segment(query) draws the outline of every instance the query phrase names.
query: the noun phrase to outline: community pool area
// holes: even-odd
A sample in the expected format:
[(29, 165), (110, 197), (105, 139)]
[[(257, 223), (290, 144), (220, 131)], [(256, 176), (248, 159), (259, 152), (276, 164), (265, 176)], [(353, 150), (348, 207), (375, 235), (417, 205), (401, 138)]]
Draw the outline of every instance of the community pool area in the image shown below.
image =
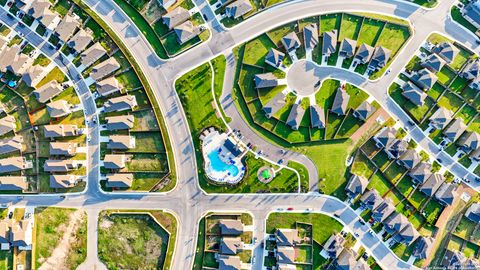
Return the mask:
[(245, 174), (245, 168), (242, 162), (242, 159), (244, 151), (227, 134), (219, 132), (213, 129), (209, 129), (204, 132), (201, 137), (202, 143), (202, 149), (204, 160), (206, 174), (208, 178), (216, 182), (223, 183), (235, 184), (242, 180), (242, 179)]

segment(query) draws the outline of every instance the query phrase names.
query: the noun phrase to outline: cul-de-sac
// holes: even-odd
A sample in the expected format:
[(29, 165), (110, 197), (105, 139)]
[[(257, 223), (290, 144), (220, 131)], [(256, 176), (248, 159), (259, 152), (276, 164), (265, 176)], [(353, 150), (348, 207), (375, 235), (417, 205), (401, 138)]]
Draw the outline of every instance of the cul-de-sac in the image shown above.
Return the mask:
[(480, 0), (0, 0), (0, 270), (322, 270), (480, 270)]

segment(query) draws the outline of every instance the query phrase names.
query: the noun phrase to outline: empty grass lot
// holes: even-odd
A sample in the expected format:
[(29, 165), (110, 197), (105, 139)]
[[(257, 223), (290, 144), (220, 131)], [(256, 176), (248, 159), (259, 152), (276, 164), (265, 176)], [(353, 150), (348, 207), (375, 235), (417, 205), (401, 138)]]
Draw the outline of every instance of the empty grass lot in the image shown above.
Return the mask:
[(170, 269), (170, 263), (175, 241), (176, 229), (177, 224), (175, 218), (171, 214), (160, 211), (149, 211), (154, 217), (144, 214), (102, 212), (99, 221), (99, 237), (98, 241), (99, 257), (107, 266), (110, 269), (123, 269), (127, 268), (140, 269)]
[[(78, 210), (72, 209), (50, 207), (46, 208), (42, 207), (37, 207), (35, 210), (35, 250), (36, 268), (40, 267), (45, 259), (49, 258), (55, 248), (65, 233), (65, 226), (68, 226), (72, 214)], [(69, 269), (74, 269), (86, 259), (86, 218), (84, 218), (78, 226), (76, 231), (74, 231), (74, 241), (67, 252), (66, 262), (65, 266)]]
[(340, 28), (340, 32), (338, 40), (340, 41), (346, 38), (352, 39), (356, 40), (358, 36), (362, 22), (363, 18), (361, 17), (347, 14), (343, 14), (343, 15)]
[(341, 14), (329, 14), (325, 15), (322, 15), (320, 18), (320, 33), (322, 33), (330, 31), (335, 29), (339, 29), (341, 22)]
[(365, 18), (362, 25), (358, 38), (357, 46), (359, 46), (364, 43), (368, 44), (373, 46), (375, 43), (381, 31), (385, 24), (384, 22), (373, 19), (367, 18)]

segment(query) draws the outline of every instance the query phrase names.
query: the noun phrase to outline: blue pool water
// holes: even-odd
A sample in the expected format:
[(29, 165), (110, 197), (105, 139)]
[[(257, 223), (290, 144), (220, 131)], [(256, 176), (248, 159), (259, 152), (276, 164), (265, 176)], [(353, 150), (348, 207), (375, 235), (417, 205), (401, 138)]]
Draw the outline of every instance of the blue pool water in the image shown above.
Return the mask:
[(238, 175), (239, 171), (239, 169), (234, 165), (223, 162), (220, 158), (217, 151), (213, 151), (208, 154), (208, 157), (210, 161), (210, 166), (211, 166), (213, 170), (220, 172), (229, 172), (230, 175), (234, 177)]

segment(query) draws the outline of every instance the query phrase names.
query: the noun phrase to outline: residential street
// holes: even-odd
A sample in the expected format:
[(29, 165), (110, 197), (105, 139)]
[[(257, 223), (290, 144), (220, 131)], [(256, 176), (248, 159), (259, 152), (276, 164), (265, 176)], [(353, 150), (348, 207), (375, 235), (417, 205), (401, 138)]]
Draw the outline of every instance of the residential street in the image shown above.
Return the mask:
[[(321, 0), (291, 1), (260, 13), (231, 29), (225, 30), (214, 20), (206, 0), (195, 0), (200, 10), (208, 15), (210, 26), (215, 28), (212, 37), (207, 41), (170, 60), (160, 60), (149, 44), (126, 14), (111, 0), (84, 0), (114, 31), (130, 50), (151, 85), (165, 120), (174, 152), (177, 181), (177, 186), (172, 192), (160, 194), (103, 193), (99, 187), (99, 127), (91, 121), (96, 112), (95, 102), (80, 73), (65, 57), (48, 47), (42, 38), (28, 29), (15, 26), (17, 31), (25, 34), (26, 39), (45, 54), (55, 60), (57, 64), (74, 82), (84, 108), (86, 119), (90, 120), (88, 152), (88, 183), (86, 191), (80, 194), (68, 194), (63, 198), (57, 195), (1, 196), (0, 203), (13, 203), (17, 205), (41, 206), (78, 207), (86, 209), (89, 218), (88, 235), (88, 257), (81, 269), (104, 269), (97, 256), (97, 221), (99, 211), (106, 209), (165, 209), (174, 213), (178, 219), (177, 242), (171, 269), (191, 269), (195, 253), (199, 219), (208, 212), (221, 211), (250, 211), (254, 216), (255, 226), (263, 231), (256, 230), (254, 236), (258, 238), (255, 244), (253, 269), (263, 269), (263, 256), (260, 244), (263, 240), (265, 219), (268, 212), (291, 206), (296, 211), (310, 211), (332, 216), (344, 224), (346, 230), (358, 235), (358, 239), (383, 269), (417, 269), (400, 259), (374, 234), (369, 234), (369, 228), (358, 222), (359, 216), (345, 203), (333, 197), (312, 192), (304, 194), (207, 194), (199, 187), (195, 154), (192, 138), (183, 108), (174, 88), (175, 80), (188, 71), (222, 53), (227, 55), (227, 67), (221, 103), (227, 115), (232, 118), (230, 128), (240, 130), (247, 142), (251, 141), (274, 161), (281, 159), (294, 160), (306, 166), (309, 172), (311, 189), (315, 189), (318, 172), (313, 162), (303, 155), (289, 151), (283, 156), (280, 148), (266, 141), (247, 125), (230, 99), (234, 73), (234, 63), (231, 52), (232, 48), (275, 27), (299, 18), (339, 11), (361, 11), (386, 14), (409, 19), (414, 29), (414, 35), (390, 67), (391, 72), (377, 81), (364, 80), (354, 73), (333, 68), (324, 68), (325, 75), (343, 79), (364, 89), (372, 96), (395, 118), (407, 126), (408, 116), (387, 94), (388, 88), (411, 57), (431, 32), (438, 31), (451, 36), (479, 54), (480, 48), (476, 44), (474, 35), (468, 32), (449, 19), (449, 11), (455, 0), (442, 0), (436, 9), (429, 10), (422, 9), (406, 1), (356, 0)], [(408, 129), (413, 139), (431, 155), (441, 159), (440, 163), (458, 177), (470, 179), (470, 185), (479, 190), (479, 183), (474, 180), (475, 176), (441, 150), (415, 126)], [(0, 20), (12, 27), (16, 22), (5, 15), (5, 11), (0, 10)]]

